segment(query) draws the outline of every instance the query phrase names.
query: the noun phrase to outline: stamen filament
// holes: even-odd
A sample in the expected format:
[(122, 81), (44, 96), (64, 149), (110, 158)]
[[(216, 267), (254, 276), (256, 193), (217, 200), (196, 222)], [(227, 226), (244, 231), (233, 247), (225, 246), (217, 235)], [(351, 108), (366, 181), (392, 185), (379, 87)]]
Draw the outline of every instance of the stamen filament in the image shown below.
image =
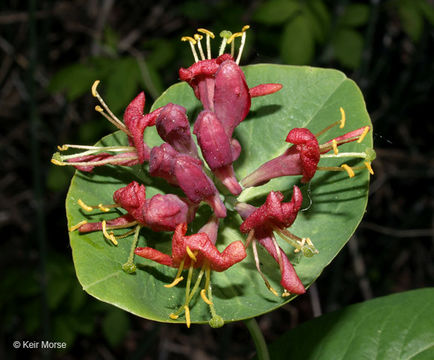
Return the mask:
[(89, 150), (87, 151), (75, 154), (65, 155), (60, 155), (60, 159), (63, 160), (71, 158), (93, 154), (101, 151), (122, 152), (122, 151), (127, 152), (131, 152), (137, 150), (133, 147), (129, 146), (107, 146), (107, 147), (79, 145), (66, 144), (57, 147), (61, 152), (70, 149), (68, 148), (82, 149)]
[(200, 291), (200, 295), (202, 299), (205, 303), (209, 305), (213, 305), (213, 304), (206, 296), (206, 290), (205, 288)]
[(374, 175), (374, 171), (373, 170), (370, 162), (364, 162), (364, 164), (368, 170), (371, 175)]
[(211, 59), (211, 51), (210, 38), (215, 38), (215, 35), (210, 31), (206, 29), (200, 28), (196, 31), (206, 34), (206, 40), (207, 54), (207, 58), (210, 59)]
[(83, 220), (81, 221), (75, 225), (71, 226), (69, 229), (70, 232), (74, 231), (78, 229), (83, 225), (87, 224), (88, 222), (85, 220)]
[(126, 157), (114, 159), (107, 158), (107, 159), (91, 162), (68, 162), (60, 161), (56, 159), (51, 159), (51, 162), (56, 165), (61, 166), (97, 166), (107, 164), (114, 164), (124, 162), (130, 160), (136, 160), (139, 158), (136, 156), (132, 156), (130, 157)]
[(130, 135), (124, 123), (117, 118), (109, 108), (100, 95), (97, 90), (97, 88), (101, 80), (97, 80), (93, 83), (92, 88), (92, 95), (98, 99), (104, 109), (107, 111), (108, 115), (104, 113), (103, 109), (99, 107), (95, 107), (95, 111), (96, 110), (102, 114), (111, 122), (118, 128), (123, 131)]
[(254, 256), (256, 267), (265, 284), (269, 291), (273, 293), (275, 296), (279, 296), (277, 292), (270, 284), (263, 273), (262, 272), (260, 268), (260, 264), (256, 246), (257, 240), (253, 241), (252, 245)]
[(130, 227), (132, 227), (138, 224), (138, 222), (137, 221), (134, 221), (120, 225), (106, 225), (106, 229), (111, 230), (118, 229), (122, 229)]
[(193, 261), (193, 262), (197, 262), (197, 257), (196, 259), (195, 252), (194, 254), (188, 246), (186, 247), (186, 251), (188, 255)]
[(240, 60), (242, 55), (245, 44), (246, 38), (246, 32), (250, 27), (249, 25), (245, 25), (242, 29), (242, 33), (241, 42), (239, 49), (238, 55), (236, 61), (237, 64), (239, 65)]
[(80, 198), (77, 202), (78, 205), (84, 210), (90, 212), (96, 209), (106, 212), (110, 211), (110, 208), (115, 208), (120, 206), (116, 204), (109, 204), (107, 205), (99, 204), (96, 206), (90, 206), (85, 203)]
[(248, 236), (246, 240), (245, 246), (246, 250), (252, 241), (254, 237), (255, 232), (253, 228), (252, 230), (249, 231)]
[(200, 42), (203, 38), (203, 36), (195, 33), (194, 38), (197, 42), (197, 46), (199, 50), (201, 56), (201, 60), (205, 60), (206, 59)]
[(341, 158), (345, 157), (358, 158), (366, 159), (367, 158), (367, 154), (364, 152), (341, 152), (337, 154), (321, 154), (320, 157), (323, 158)]
[(188, 305), (185, 305), (184, 308), (185, 312), (186, 324), (187, 328), (190, 328), (191, 323), (190, 316), (190, 311)]
[(327, 131), (340, 124), (340, 121), (337, 121), (329, 125), (325, 128), (319, 132), (315, 134), (315, 138), (316, 136), (317, 138), (327, 132)]

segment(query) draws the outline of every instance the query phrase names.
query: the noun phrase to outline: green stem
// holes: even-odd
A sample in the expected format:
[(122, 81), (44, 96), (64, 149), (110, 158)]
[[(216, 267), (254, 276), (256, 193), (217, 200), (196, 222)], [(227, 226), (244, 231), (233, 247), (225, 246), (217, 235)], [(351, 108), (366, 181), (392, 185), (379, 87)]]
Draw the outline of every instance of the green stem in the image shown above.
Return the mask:
[(270, 360), (270, 358), (267, 346), (265, 340), (261, 331), (255, 318), (251, 318), (243, 321), (250, 333), (255, 345), (257, 353), (257, 356), (259, 360)]

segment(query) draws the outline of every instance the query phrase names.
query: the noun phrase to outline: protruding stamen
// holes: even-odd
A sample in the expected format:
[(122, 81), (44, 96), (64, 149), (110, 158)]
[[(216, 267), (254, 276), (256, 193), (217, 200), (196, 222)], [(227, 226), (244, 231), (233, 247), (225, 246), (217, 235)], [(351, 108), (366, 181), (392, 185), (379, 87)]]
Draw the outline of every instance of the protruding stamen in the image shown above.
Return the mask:
[(281, 296), (283, 297), (287, 297), (291, 295), (286, 289), (285, 289)]
[(58, 150), (60, 151), (64, 151), (68, 150), (69, 146), (65, 144), (61, 146), (57, 146)]
[(169, 288), (176, 286), (179, 282), (183, 280), (183, 278), (184, 277), (180, 276), (182, 271), (183, 271), (185, 261), (185, 257), (184, 257), (181, 262), (178, 268), (177, 274), (176, 275), (172, 283), (164, 285), (164, 287)]
[(339, 128), (344, 128), (346, 119), (346, 117), (344, 109), (341, 107), (340, 106), (340, 110), (341, 116), (340, 124)]
[(95, 208), (90, 206), (89, 206), (86, 204), (80, 199), (77, 202), (77, 204), (84, 210), (90, 212)]
[(243, 33), (239, 32), (232, 34), (230, 38), (228, 39), (227, 43), (231, 45), (231, 56), (234, 57), (235, 47), (235, 43), (234, 39), (237, 37), (241, 37)]
[(254, 254), (255, 264), (258, 271), (269, 291), (273, 293), (275, 296), (279, 296), (277, 292), (270, 284), (263, 273), (262, 272), (260, 268), (260, 264), (256, 246), (256, 239), (252, 244), (253, 252)]
[(83, 220), (81, 221), (75, 225), (71, 226), (69, 229), (70, 232), (74, 231), (78, 229), (83, 225), (87, 224), (88, 222), (85, 220)]
[(205, 56), (202, 47), (201, 42), (200, 42), (203, 38), (203, 36), (199, 34), (195, 34), (194, 37), (194, 38), (197, 42), (197, 44), (199, 51), (202, 60), (205, 60)]
[(178, 319), (179, 315), (177, 315), (173, 313), (169, 314), (169, 317), (174, 320)]
[(190, 311), (188, 305), (185, 305), (184, 308), (185, 313), (186, 323), (187, 328), (190, 328), (191, 322), (190, 315)]
[(338, 155), (339, 152), (337, 142), (334, 138), (332, 141), (332, 145), (333, 149), (335, 155)]
[(364, 164), (368, 170), (371, 175), (374, 175), (374, 171), (373, 170), (370, 162), (364, 162)]
[(353, 170), (350, 166), (346, 164), (342, 164), (341, 166), (347, 173), (350, 178), (354, 177), (355, 175), (354, 171)]
[(169, 288), (171, 288), (175, 286), (179, 283), (184, 279), (181, 275), (180, 277), (176, 277), (173, 281), (173, 282), (169, 284), (165, 284), (164, 287)]
[(211, 59), (211, 51), (210, 38), (214, 39), (215, 37), (215, 35), (210, 31), (206, 29), (200, 28), (196, 31), (206, 34), (206, 40), (207, 54), (207, 58), (210, 59)]
[(250, 27), (249, 25), (245, 25), (242, 29), (242, 34), (241, 43), (239, 49), (238, 55), (236, 61), (237, 64), (239, 64), (242, 54), (245, 45), (246, 37), (246, 32)]
[(202, 299), (205, 303), (209, 305), (213, 305), (213, 304), (206, 296), (206, 290), (205, 288), (200, 291), (200, 295)]
[(361, 137), (357, 140), (357, 143), (361, 143), (367, 134), (369, 132), (370, 128), (369, 126), (366, 126), (364, 130), (363, 129), (363, 133), (359, 136)]
[[(103, 109), (101, 107), (95, 107), (95, 111), (96, 110), (102, 114), (108, 120), (119, 129), (123, 131), (128, 135), (130, 135), (130, 134), (124, 123), (117, 118), (109, 108), (100, 95), (97, 90), (97, 88), (100, 82), (100, 80), (96, 80), (93, 84), (91, 89), (92, 93), (93, 96), (96, 97), (101, 104), (102, 105)], [(104, 113), (103, 108), (106, 111), (107, 111), (108, 115)]]
[(188, 255), (193, 261), (193, 262), (197, 262), (197, 259), (195, 255), (187, 245), (186, 247), (186, 251)]
[(319, 253), (309, 238), (301, 238), (292, 233), (286, 229), (282, 229), (278, 227), (273, 225), (273, 230), (277, 232), (283, 239), (295, 248), (294, 252), (296, 253), (302, 251), (304, 256), (309, 257), (313, 256), (315, 254)]
[(118, 243), (113, 233), (113, 232), (108, 233), (107, 231), (107, 227), (106, 222), (104, 219), (102, 222), (102, 229), (103, 235), (115, 245), (118, 245)]
[(193, 38), (189, 36), (185, 36), (181, 38), (181, 41), (188, 41), (190, 45), (194, 58), (195, 62), (198, 62), (199, 60), (198, 56), (195, 49), (194, 45), (196, 45), (196, 40)]
[(110, 211), (110, 207), (117, 207), (117, 205), (113, 206), (108, 205), (98, 204), (98, 209), (99, 209), (104, 212), (106, 212)]
[[(51, 162), (56, 165), (61, 166), (67, 166), (65, 165), (74, 166), (99, 166), (107, 164), (111, 164), (113, 165), (117, 163), (124, 163), (128, 161), (129, 160), (136, 160), (139, 158), (136, 156), (129, 156), (127, 157), (123, 157), (115, 159), (111, 158), (107, 158), (103, 160), (95, 161), (73, 162), (66, 162), (60, 161), (54, 158), (51, 159)], [(79, 153), (76, 157), (80, 156), (80, 154)]]

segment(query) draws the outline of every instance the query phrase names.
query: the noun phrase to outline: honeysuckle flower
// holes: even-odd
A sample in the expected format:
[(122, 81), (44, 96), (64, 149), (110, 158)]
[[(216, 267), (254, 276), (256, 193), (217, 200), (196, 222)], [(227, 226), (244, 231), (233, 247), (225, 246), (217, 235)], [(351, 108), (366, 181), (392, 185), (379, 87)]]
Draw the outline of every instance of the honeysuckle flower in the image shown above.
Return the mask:
[[(203, 155), (207, 163), (215, 175), (228, 189), (233, 195), (238, 195), (242, 190), (234, 173), (232, 163), (238, 158), (241, 148), (237, 140), (232, 138), (234, 130), (246, 117), (250, 109), (252, 96), (261, 96), (273, 93), (281, 89), (281, 84), (262, 84), (250, 89), (247, 85), (244, 74), (238, 65), (240, 60), (246, 37), (246, 31), (250, 26), (244, 26), (241, 32), (233, 34), (225, 30), (220, 34), (223, 39), (218, 58), (211, 58), (210, 38), (214, 38), (214, 34), (204, 29), (198, 29), (198, 32), (205, 34), (207, 38), (207, 59), (201, 45), (202, 35), (196, 33), (194, 37), (185, 37), (181, 40), (189, 41), (196, 62), (187, 69), (181, 68), (179, 72), (180, 79), (187, 82), (193, 89), (196, 96), (203, 104), (205, 112), (201, 113), (196, 121), (194, 131)], [(241, 42), (237, 60), (234, 60), (234, 43), (236, 37), (241, 37)], [(223, 54), (226, 44), (231, 44), (231, 54)], [(201, 57), (200, 61), (195, 49), (196, 44)], [(208, 140), (213, 139), (212, 146)]]
[[(223, 325), (223, 320), (216, 314), (212, 300), (212, 291), (210, 277), (210, 270), (220, 272), (225, 271), (230, 267), (244, 259), (247, 254), (244, 246), (241, 241), (236, 241), (230, 244), (221, 252), (216, 248), (215, 243), (217, 238), (218, 222), (218, 218), (213, 216), (206, 225), (201, 228), (198, 233), (192, 235), (186, 236), (187, 224), (179, 224), (174, 233), (172, 243), (172, 254), (168, 255), (149, 247), (137, 247), (134, 254), (170, 267), (179, 268), (174, 281), (165, 287), (173, 287), (183, 280), (181, 274), (184, 268), (188, 268), (188, 275), (186, 287), (186, 296), (184, 304), (175, 312), (169, 315), (170, 318), (177, 319), (182, 312), (185, 312), (186, 323), (189, 328), (190, 325), (190, 313), (189, 304), (193, 296), (196, 292), (199, 286), (204, 273), (206, 274), (205, 286), (200, 292), (201, 297), (210, 307), (212, 318), (209, 324), (214, 327), (218, 327)], [(191, 288), (192, 273), (194, 268), (199, 268), (201, 269), (193, 288)]]
[[(366, 126), (347, 133), (330, 140), (322, 145), (319, 144), (317, 138), (335, 125), (340, 124), (340, 128), (343, 128), (345, 123), (345, 111), (340, 107), (341, 115), (341, 121), (332, 124), (315, 136), (312, 132), (305, 128), (295, 128), (290, 131), (287, 136), (286, 141), (292, 144), (283, 154), (265, 163), (240, 181), (244, 187), (249, 187), (261, 185), (276, 177), (287, 176), (302, 175), (301, 182), (306, 183), (310, 181), (315, 174), (317, 170), (342, 171), (346, 171), (350, 178), (354, 176), (354, 170), (363, 169), (367, 169), (372, 175), (371, 161), (375, 160), (375, 153), (373, 149), (367, 149), (363, 152), (339, 152), (338, 147), (343, 144), (355, 141), (361, 143), (366, 135), (369, 131), (370, 127)], [(351, 168), (348, 164), (343, 164), (339, 167), (320, 167), (318, 164), (321, 158), (344, 158), (344, 157), (364, 159), (364, 166)], [(326, 154), (332, 150), (334, 154)]]
[(147, 227), (154, 231), (173, 231), (179, 223), (190, 223), (194, 218), (196, 206), (191, 206), (188, 200), (184, 200), (173, 194), (158, 194), (148, 199), (146, 197), (146, 187), (134, 181), (126, 186), (115, 191), (113, 195), (114, 204), (106, 205), (88, 206), (80, 198), (78, 203), (81, 208), (86, 211), (92, 211), (96, 209), (106, 212), (113, 208), (123, 208), (128, 213), (111, 220), (89, 223), (85, 221), (78, 224), (80, 226), (74, 226), (71, 231), (78, 229), (80, 233), (84, 233), (103, 230), (104, 236), (117, 245), (116, 237), (111, 233), (107, 233), (108, 230), (132, 227), (138, 225), (142, 227)]
[(171, 184), (179, 186), (184, 192), (189, 200), (195, 204), (199, 204), (202, 201), (207, 202), (213, 209), (216, 216), (222, 218), (226, 216), (226, 209), (213, 182), (205, 173), (201, 161), (188, 155), (177, 152), (171, 145), (165, 143), (157, 147), (154, 147), (151, 151), (149, 166), (149, 171), (151, 176), (155, 176), (162, 177)]
[(281, 237), (295, 247), (296, 252), (301, 250), (305, 256), (311, 256), (317, 252), (309, 238), (302, 239), (285, 229), (292, 225), (301, 207), (303, 198), (300, 189), (294, 185), (293, 192), (291, 201), (286, 203), (282, 202), (284, 198), (283, 193), (271, 191), (267, 197), (265, 203), (258, 208), (245, 203), (237, 203), (234, 208), (244, 220), (240, 227), (240, 231), (249, 234), (247, 239), (246, 246), (252, 243), (256, 266), (266, 285), (273, 294), (278, 295), (276, 290), (273, 289), (263, 274), (260, 268), (260, 264), (256, 247), (256, 242), (258, 242), (270, 253), (279, 265), (282, 276), (281, 279), (281, 284), (285, 290), (281, 296), (287, 296), (291, 293), (296, 294), (303, 294), (305, 290), (293, 267), (285, 254), (278, 244), (274, 236), (274, 232), (278, 233)]
[[(131, 101), (124, 113), (124, 122), (120, 121), (110, 110), (96, 89), (100, 80), (96, 80), (92, 87), (92, 95), (97, 98), (102, 106), (96, 106), (95, 110), (102, 114), (109, 121), (128, 136), (129, 146), (92, 146), (74, 145), (68, 144), (57, 147), (61, 152), (70, 149), (81, 149), (86, 151), (78, 154), (63, 155), (59, 152), (55, 153), (51, 161), (55, 164), (60, 166), (71, 165), (82, 171), (91, 172), (95, 166), (100, 166), (110, 164), (124, 166), (130, 166), (142, 163), (149, 160), (150, 150), (148, 146), (144, 142), (143, 137), (146, 127), (155, 125), (156, 120), (163, 108), (159, 108), (148, 114), (143, 113), (145, 102), (145, 96), (143, 92), (139, 93), (136, 98)], [(107, 152), (120, 152), (120, 154), (111, 154)]]

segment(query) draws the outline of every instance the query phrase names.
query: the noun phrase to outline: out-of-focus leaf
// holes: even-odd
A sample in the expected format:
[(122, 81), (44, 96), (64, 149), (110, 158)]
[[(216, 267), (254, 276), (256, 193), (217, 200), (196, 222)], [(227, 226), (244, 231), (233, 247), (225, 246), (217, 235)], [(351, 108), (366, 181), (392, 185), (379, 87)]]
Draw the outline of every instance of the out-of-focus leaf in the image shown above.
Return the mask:
[(422, 33), (423, 29), (423, 20), (422, 15), (417, 6), (415, 2), (401, 1), (398, 5), (398, 11), (401, 19), (402, 25), (404, 30), (410, 38), (414, 41), (418, 41)]
[(58, 192), (66, 189), (71, 178), (74, 172), (68, 167), (57, 167), (53, 166), (49, 167), (46, 179), (46, 184), (47, 188), (51, 191), (56, 191)]
[(180, 8), (181, 13), (186, 17), (191, 19), (203, 21), (212, 17), (212, 7), (205, 3), (200, 1), (185, 1), (187, 2), (183, 2)]
[(153, 39), (150, 41), (145, 43), (144, 47), (148, 50), (148, 54), (144, 60), (147, 64), (152, 66), (156, 69), (160, 69), (165, 67), (169, 63), (172, 61), (175, 55), (175, 50), (172, 42), (164, 39), (158, 38), (160, 39)]
[(342, 360), (347, 359), (416, 360), (434, 360), (434, 310), (432, 303), (434, 296), (434, 288), (428, 288), (383, 297), (350, 306), (307, 322), (286, 333), (269, 347), (272, 360), (287, 359), (289, 353), (292, 360)]
[(417, 5), (425, 18), (431, 25), (434, 25), (434, 8), (433, 4), (425, 0), (418, 0), (417, 3)]
[(98, 89), (105, 92), (105, 100), (115, 114), (123, 111), (128, 104), (137, 94), (137, 90), (140, 73), (136, 59), (130, 57), (126, 57), (113, 62), (112, 73), (107, 79), (105, 84)]
[(68, 100), (71, 101), (88, 92), (91, 86), (97, 77), (97, 73), (94, 68), (86, 64), (73, 64), (62, 69), (53, 76), (49, 85), (49, 91), (54, 92), (58, 92), (65, 91), (67, 95)]
[(116, 52), (119, 40), (119, 36), (116, 31), (112, 28), (108, 26), (104, 29), (104, 38), (103, 45), (106, 47), (110, 48), (114, 53)]
[(121, 343), (123, 339), (124, 339), (129, 328), (130, 322), (127, 313), (113, 307), (108, 313), (104, 319), (102, 325), (103, 332), (105, 337), (111, 346), (116, 346)]
[(253, 20), (260, 23), (271, 25), (276, 25), (284, 23), (287, 20), (293, 15), (300, 11), (300, 6), (297, 1), (289, 0), (269, 0), (259, 6), (254, 15)]
[(351, 69), (355, 69), (359, 66), (362, 54), (364, 42), (363, 37), (356, 31), (349, 29), (340, 29), (336, 34), (333, 40), (333, 46), (335, 55), (337, 60), (343, 65)]
[(305, 65), (310, 63), (314, 54), (314, 34), (312, 30), (310, 21), (308, 19), (304, 14), (300, 13), (285, 26), (281, 42), (281, 54), (282, 58), (286, 63), (294, 65)]
[(339, 24), (345, 26), (356, 27), (364, 25), (368, 22), (370, 11), (369, 5), (363, 4), (349, 4), (345, 9), (342, 15), (339, 20)]
[(309, 6), (308, 7), (309, 3), (306, 4), (308, 5), (304, 7), (303, 15), (305, 16), (310, 28), (313, 35), (314, 39), (320, 43), (324, 41), (329, 29), (328, 28), (329, 24), (324, 22), (321, 15), (319, 15), (314, 7)]

